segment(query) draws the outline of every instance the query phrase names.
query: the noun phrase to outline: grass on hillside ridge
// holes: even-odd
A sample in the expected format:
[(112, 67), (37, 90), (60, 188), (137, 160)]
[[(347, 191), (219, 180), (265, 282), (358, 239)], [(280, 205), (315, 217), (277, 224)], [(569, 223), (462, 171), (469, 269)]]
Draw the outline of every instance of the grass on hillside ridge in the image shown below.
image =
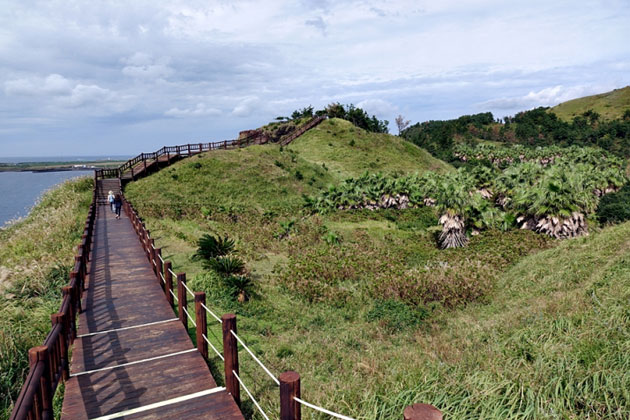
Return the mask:
[[(207, 305), (218, 313), (237, 312), (240, 336), (276, 375), (288, 369), (301, 374), (302, 396), (306, 400), (360, 420), (399, 418), (405, 406), (418, 401), (434, 404), (450, 419), (530, 419), (627, 418), (630, 413), (630, 372), (628, 292), (629, 288), (630, 223), (593, 231), (589, 237), (557, 242), (529, 231), (486, 231), (472, 238), (468, 248), (441, 251), (436, 248), (437, 218), (434, 209), (333, 211), (323, 216), (301, 212), (302, 197), (363, 168), (354, 153), (336, 153), (338, 166), (352, 168), (346, 175), (324, 161), (328, 170), (314, 176), (323, 165), (304, 156), (317, 148), (297, 143), (283, 150), (271, 145), (237, 151), (223, 151), (181, 161), (169, 169), (128, 185), (126, 195), (144, 218), (166, 260), (172, 260), (175, 270), (186, 272), (191, 289), (207, 292)], [(235, 238), (238, 257), (242, 258), (257, 288), (252, 298), (243, 304), (236, 303), (232, 292), (217, 275), (204, 269), (201, 262), (192, 259), (200, 235), (207, 233)], [(278, 389), (246, 354), (241, 360), (242, 377), (269, 415), (278, 415)], [(212, 342), (220, 346), (220, 325), (210, 322)], [(249, 418), (260, 418), (247, 398), (243, 407)], [(311, 169), (315, 181), (294, 175)], [(306, 418), (328, 418), (303, 409)], [(220, 359), (211, 362), (220, 377)]]
[(58, 311), (61, 300), (61, 287), (68, 283), (70, 270), (74, 261), (74, 254), (81, 237), (91, 198), (93, 181), (87, 177), (67, 182), (45, 194), (25, 219), (0, 231), (0, 419), (8, 418), (28, 371), (28, 349), (42, 344), (51, 327), (49, 315)]
[(433, 157), (425, 150), (401, 138), (387, 134), (371, 133), (354, 126), (351, 122), (342, 119), (332, 118), (324, 121), (288, 145), (288, 149), (296, 151), (302, 158), (317, 165), (326, 165), (334, 175), (342, 179), (359, 176), (366, 171), (373, 172), (379, 172), (422, 173), (428, 170), (438, 172), (445, 172), (451, 170), (451, 166), (440, 160)]
[(623, 88), (600, 94), (580, 98), (568, 101), (555, 106), (550, 110), (554, 113), (561, 119), (569, 122), (576, 116), (581, 115), (588, 110), (592, 110), (598, 113), (605, 120), (618, 119), (622, 117), (625, 111), (630, 109), (630, 85)]

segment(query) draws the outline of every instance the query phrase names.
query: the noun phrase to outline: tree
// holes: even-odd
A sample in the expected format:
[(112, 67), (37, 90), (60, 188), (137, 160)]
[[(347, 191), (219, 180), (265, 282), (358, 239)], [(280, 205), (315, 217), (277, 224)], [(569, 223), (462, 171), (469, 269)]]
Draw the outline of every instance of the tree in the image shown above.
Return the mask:
[(398, 129), (398, 134), (400, 135), (404, 129), (408, 127), (411, 121), (407, 120), (408, 121), (405, 121), (403, 116), (401, 115), (400, 115), (394, 119)]

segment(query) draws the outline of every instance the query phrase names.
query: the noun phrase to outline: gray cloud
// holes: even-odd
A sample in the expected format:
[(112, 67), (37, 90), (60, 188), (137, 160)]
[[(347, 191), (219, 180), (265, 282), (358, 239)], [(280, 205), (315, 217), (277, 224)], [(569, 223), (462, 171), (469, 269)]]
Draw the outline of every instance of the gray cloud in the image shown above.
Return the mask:
[[(158, 5), (147, 0), (113, 2), (11, 2), (0, 15), (0, 143), (14, 147), (10, 154), (49, 153), (59, 144), (73, 144), (91, 153), (116, 149), (132, 154), (192, 138), (231, 138), (244, 129), (253, 128), (310, 103), (318, 109), (334, 101), (358, 104), (381, 118), (392, 120), (399, 112), (414, 121), (450, 117), (485, 110), (504, 113), (630, 84), (630, 54), (625, 43), (629, 36), (630, 6), (622, 2), (602, 4), (597, 8), (563, 0), (551, 3), (541, 0), (520, 4), (481, 0), (463, 3), (453, 0), (437, 2), (352, 0), (335, 2), (270, 0), (264, 2), (180, 0)], [(46, 138), (50, 148), (32, 148)]]

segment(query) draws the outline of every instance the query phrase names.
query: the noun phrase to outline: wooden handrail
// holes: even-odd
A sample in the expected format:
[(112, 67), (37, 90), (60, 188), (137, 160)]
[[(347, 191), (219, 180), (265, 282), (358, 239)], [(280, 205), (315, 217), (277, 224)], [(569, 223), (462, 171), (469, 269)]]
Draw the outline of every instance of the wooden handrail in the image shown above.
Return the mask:
[[(257, 134), (252, 134), (241, 139), (227, 140), (215, 142), (201, 143), (192, 143), (174, 146), (164, 146), (155, 152), (147, 153), (142, 153), (128, 160), (117, 168), (105, 169), (97, 169), (95, 172), (95, 179), (116, 178), (121, 178), (127, 170), (131, 170), (133, 179), (133, 169), (138, 163), (142, 162), (146, 165), (146, 160), (157, 160), (164, 155), (168, 155), (168, 162), (170, 163), (172, 153), (189, 156), (211, 150), (246, 147), (254, 143), (258, 136)], [(281, 145), (286, 145), (318, 124), (326, 118), (319, 116), (313, 118), (305, 124), (292, 133), (285, 139), (281, 141)]]
[(26, 380), (16, 401), (9, 420), (21, 420), (29, 418), (52, 418), (52, 400), (58, 385), (69, 377), (69, 368), (68, 351), (76, 335), (76, 323), (77, 313), (81, 311), (80, 301), (84, 290), (85, 280), (89, 272), (88, 266), (96, 215), (97, 183), (98, 176), (95, 170), (95, 181), (92, 197), (92, 203), (88, 212), (80, 245), (78, 245), (73, 269), (70, 275), (69, 284), (62, 288), (63, 295), (59, 312), (51, 315), (52, 327), (42, 345), (29, 350), (29, 356), (31, 364)]

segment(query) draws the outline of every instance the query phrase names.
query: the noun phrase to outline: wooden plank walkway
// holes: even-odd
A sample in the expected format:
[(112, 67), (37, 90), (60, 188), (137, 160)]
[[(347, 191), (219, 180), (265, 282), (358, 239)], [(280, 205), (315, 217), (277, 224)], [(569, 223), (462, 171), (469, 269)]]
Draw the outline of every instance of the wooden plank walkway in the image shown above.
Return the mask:
[(79, 327), (72, 351), (71, 376), (66, 385), (61, 419), (141, 419), (240, 419), (244, 418), (230, 394), (216, 384), (203, 358), (193, 345), (184, 327), (167, 302), (128, 217), (123, 213), (118, 221), (107, 205), (100, 205), (96, 221), (91, 270), (83, 305), (84, 311), (79, 317)]

